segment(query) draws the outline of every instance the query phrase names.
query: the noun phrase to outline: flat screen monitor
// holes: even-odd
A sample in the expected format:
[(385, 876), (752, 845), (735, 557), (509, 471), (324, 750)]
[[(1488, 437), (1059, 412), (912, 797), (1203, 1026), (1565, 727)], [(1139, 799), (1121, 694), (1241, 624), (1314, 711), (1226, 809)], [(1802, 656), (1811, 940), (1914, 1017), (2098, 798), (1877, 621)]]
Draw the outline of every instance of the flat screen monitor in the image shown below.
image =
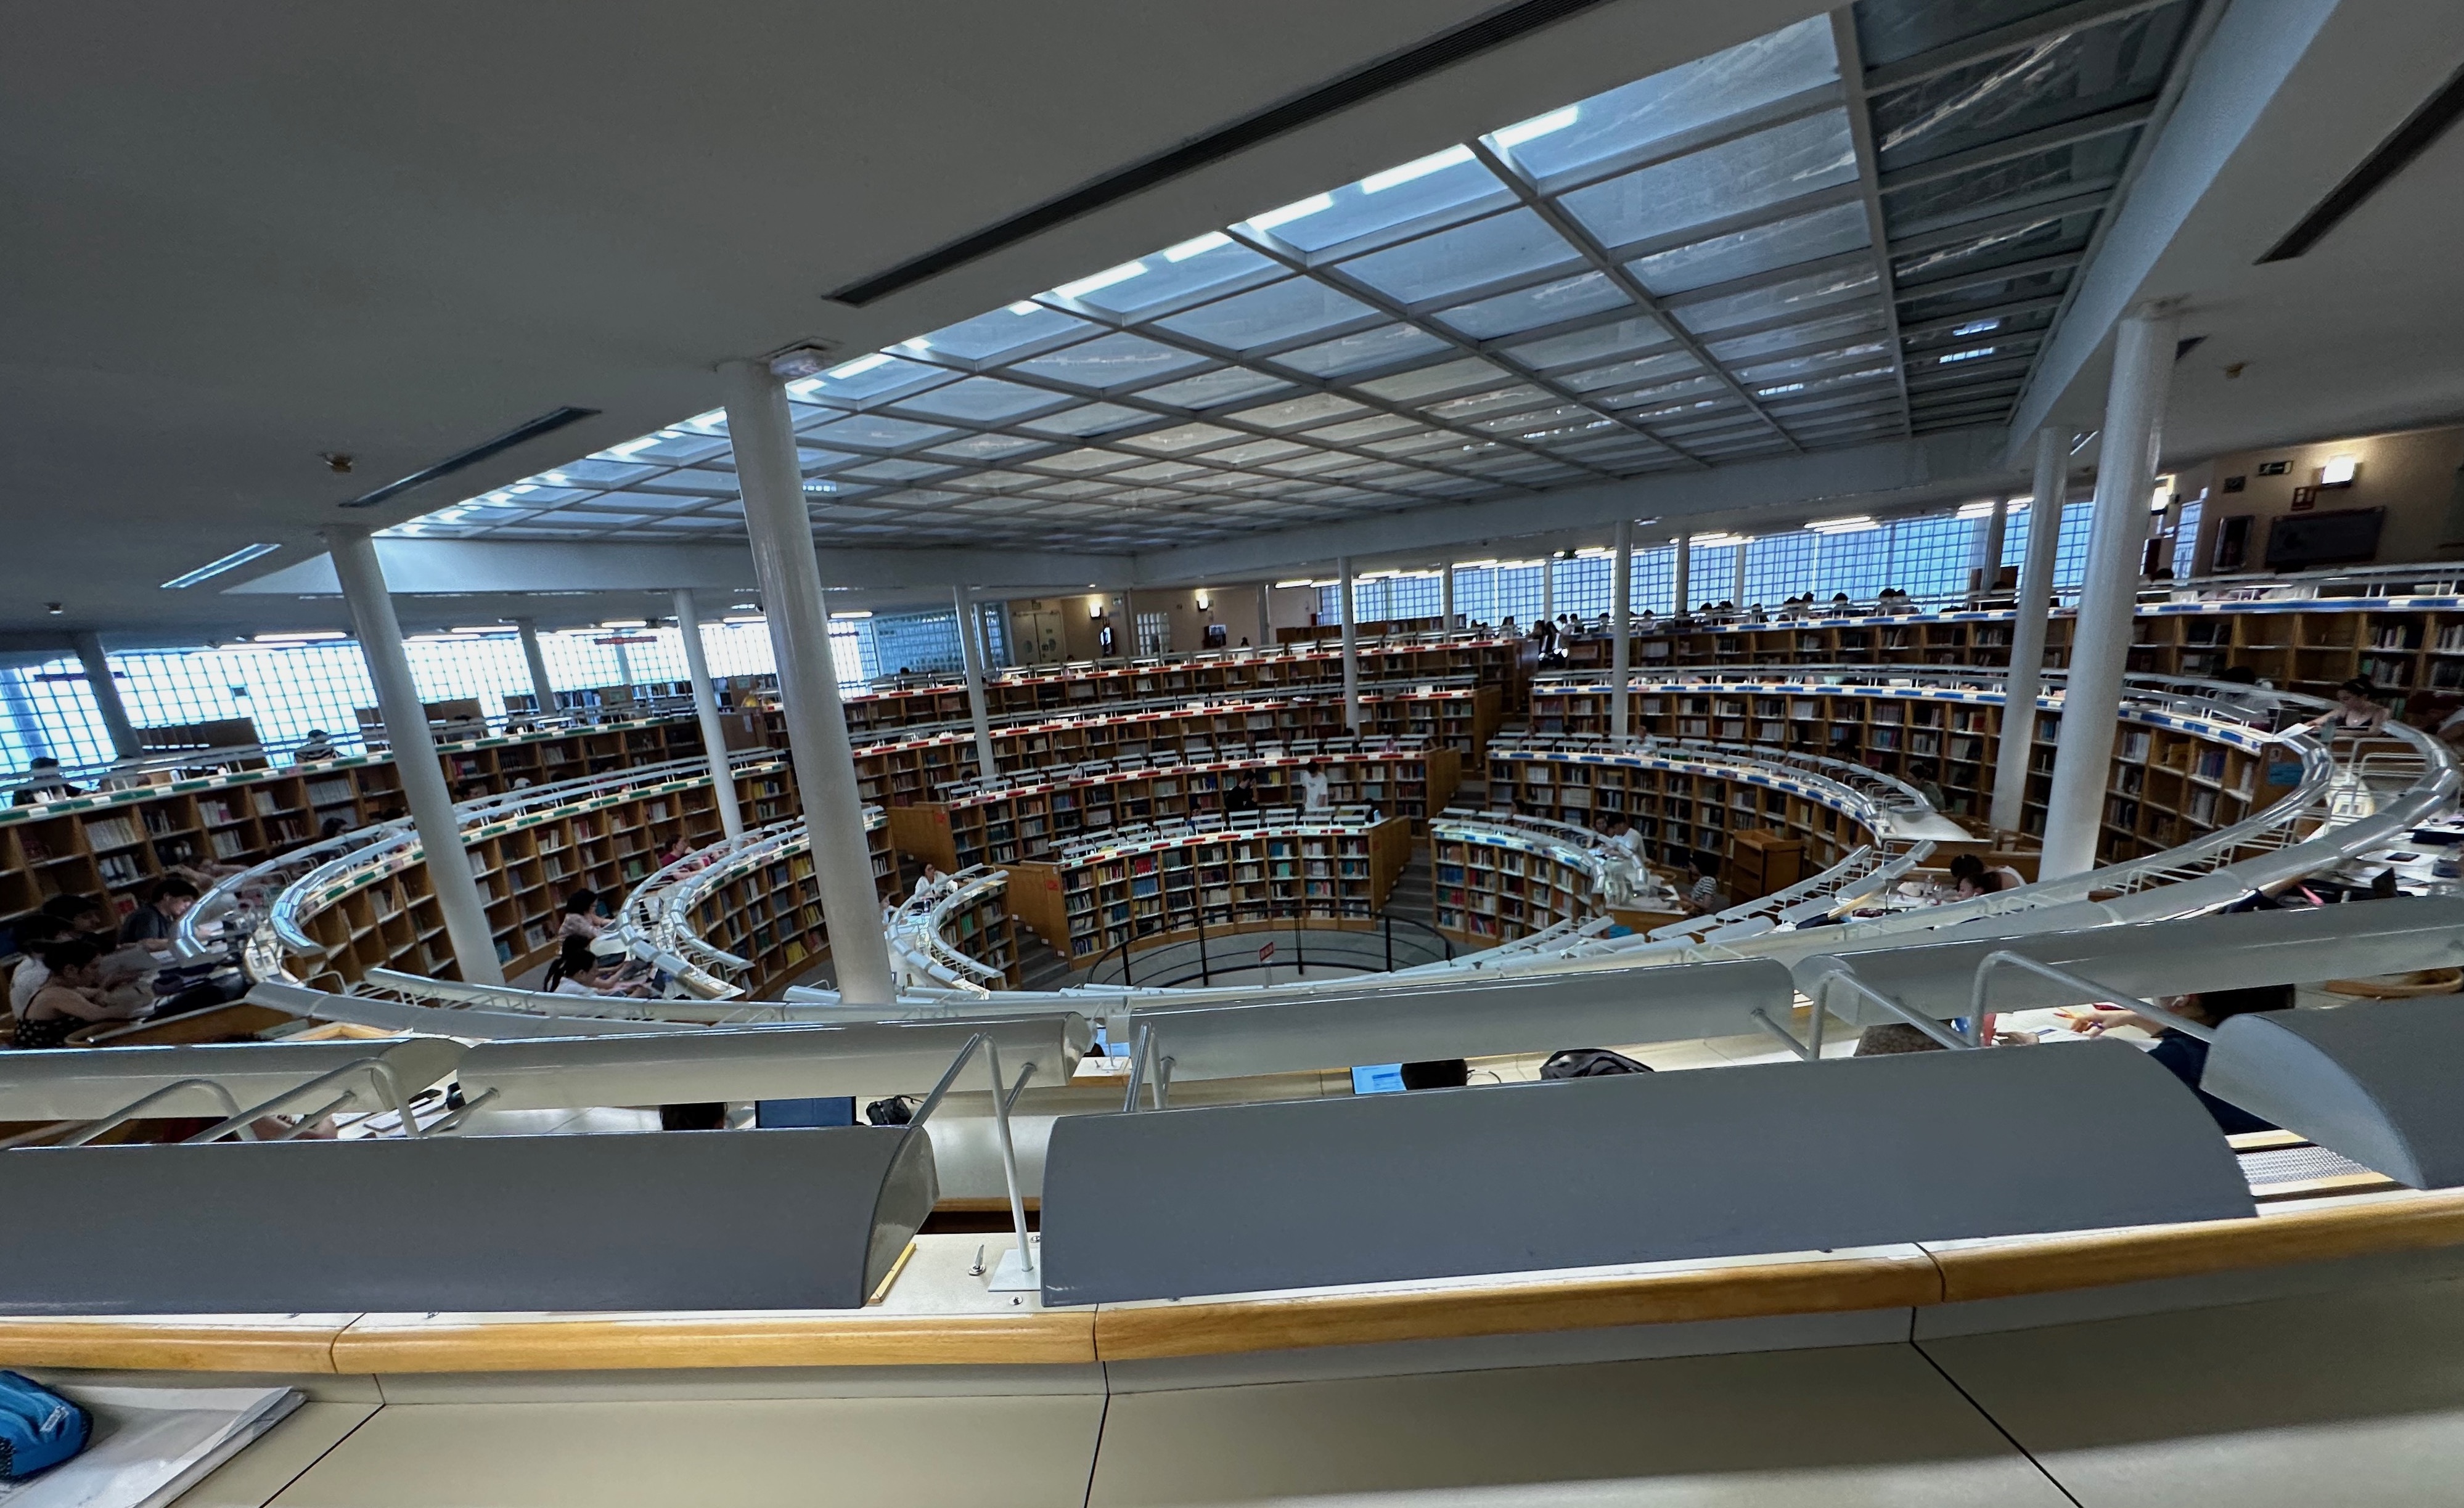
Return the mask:
[(2284, 514), (2271, 521), (2264, 564), (2271, 569), (2296, 569), (2318, 566), (2374, 561), (2385, 514), (2385, 509), (2361, 509), (2303, 514)]

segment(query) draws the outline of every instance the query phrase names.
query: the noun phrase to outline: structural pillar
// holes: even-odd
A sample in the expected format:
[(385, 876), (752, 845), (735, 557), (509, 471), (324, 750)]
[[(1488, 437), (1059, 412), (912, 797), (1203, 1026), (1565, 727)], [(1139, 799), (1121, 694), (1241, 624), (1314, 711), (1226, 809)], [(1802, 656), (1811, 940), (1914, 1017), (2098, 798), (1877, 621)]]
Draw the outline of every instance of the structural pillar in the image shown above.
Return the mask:
[(680, 634), (707, 762), (725, 838), (732, 841), (741, 837), (744, 830), (725, 738), (722, 715), (710, 676), (694, 594), (691, 589), (675, 589), (672, 595), (674, 614)]
[(1687, 616), (1689, 610), (1691, 534), (1679, 534), (1674, 543), (1674, 592), (1673, 616), (1681, 618)]
[(1543, 576), (1541, 615), (1544, 620), (1554, 618), (1554, 577), (1557, 555), (1552, 551), (1544, 551), (1541, 562)]
[(999, 772), (989, 720), (984, 680), (983, 651), (968, 622), (972, 609), (966, 586), (954, 586), (954, 596), (960, 631), (959, 635), (963, 667), (976, 743), (980, 777), (990, 783)]
[(1340, 624), (1345, 716), (1347, 729), (1356, 735), (1360, 724), (1357, 647), (1353, 562), (1348, 556), (1338, 559)]
[(2021, 567), (1993, 789), (1989, 820), (1994, 830), (2016, 833), (2021, 827), (2052, 600), (2052, 587), (2062, 515), (2066, 502), (2068, 452), (2064, 431), (2047, 426), (2036, 433), (2027, 544)]
[(427, 711), (414, 683), (398, 620), (370, 535), (363, 531), (336, 529), (324, 533), (377, 700), (402, 790), (425, 855), (425, 866), (462, 982), (501, 987), (505, 981), (478, 885), (471, 870), (461, 830), (436, 750)]
[(537, 717), (545, 718), (557, 711), (551, 679), (535, 619), (525, 617), (515, 620), (532, 685)]
[(1614, 540), (1613, 579), (1611, 584), (1612, 678), (1610, 696), (1610, 730), (1613, 740), (1622, 744), (1629, 736), (1629, 702), (1631, 579), (1633, 525), (1631, 519), (1620, 519), (1616, 525)]
[(1451, 634), (1455, 625), (1455, 568), (1453, 562), (1447, 561), (1441, 568), (1441, 632)]
[(1983, 521), (1985, 535), (1983, 547), (1979, 554), (1982, 574), (1979, 588), (1979, 595), (1989, 594), (1993, 591), (2003, 560), (2003, 549), (2008, 521), (2009, 498), (1998, 494), (1992, 501), (1990, 513)]
[(2097, 480), (2086, 575), (2076, 623), (2040, 873), (2043, 880), (2071, 876), (2094, 868), (2135, 610), (2164, 410), (2175, 356), (2178, 317), (2170, 310), (2140, 309), (2119, 325), (2103, 428), (2104, 444)]
[(1732, 593), (1729, 601), (1741, 609), (1746, 605), (1749, 544), (1741, 538), (1733, 548), (1734, 561)]
[(74, 646), (118, 760), (137, 759), (142, 754), (142, 745), (118, 688), (98, 634), (92, 631), (79, 631), (73, 636)]
[(829, 624), (802, 484), (791, 417), (781, 384), (762, 361), (734, 361), (721, 368), (722, 395), (737, 464), (753, 557), (776, 662), (781, 703), (839, 992), (845, 1003), (885, 1007), (894, 1004), (895, 993), (850, 745), (831, 653)]

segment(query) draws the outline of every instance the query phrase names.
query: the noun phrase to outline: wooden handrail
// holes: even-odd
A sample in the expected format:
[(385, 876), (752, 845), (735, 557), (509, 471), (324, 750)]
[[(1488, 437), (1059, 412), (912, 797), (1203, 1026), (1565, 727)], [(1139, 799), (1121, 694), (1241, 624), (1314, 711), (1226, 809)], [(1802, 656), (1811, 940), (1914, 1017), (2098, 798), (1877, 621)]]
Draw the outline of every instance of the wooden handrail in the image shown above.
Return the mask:
[(1936, 1305), (2464, 1245), (2464, 1191), (2370, 1194), (2232, 1220), (1969, 1242), (1943, 1242), (1595, 1272), (1432, 1280), (1417, 1284), (1051, 1310), (1030, 1307), (901, 1313), (893, 1288), (889, 1306), (853, 1311), (625, 1314), (0, 1317), (0, 1366), (213, 1372), (358, 1374), (783, 1366), (1063, 1365)]

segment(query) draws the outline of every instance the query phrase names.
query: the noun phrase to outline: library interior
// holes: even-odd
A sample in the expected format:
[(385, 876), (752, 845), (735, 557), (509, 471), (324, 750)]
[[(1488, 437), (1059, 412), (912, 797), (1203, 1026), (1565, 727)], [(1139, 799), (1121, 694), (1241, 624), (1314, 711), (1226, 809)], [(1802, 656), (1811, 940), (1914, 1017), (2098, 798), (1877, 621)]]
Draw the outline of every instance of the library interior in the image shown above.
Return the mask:
[(486, 38), (429, 6), (29, 11), (0, 70), (19, 226), (0, 464), (11, 517), (0, 676), (0, 1500), (200, 1508), (894, 1501), (1104, 1503), (2268, 1505), (2453, 1501), (2464, 1430), (2464, 10), (2412, 0), (1393, 0), (1205, 7), (513, 9)]

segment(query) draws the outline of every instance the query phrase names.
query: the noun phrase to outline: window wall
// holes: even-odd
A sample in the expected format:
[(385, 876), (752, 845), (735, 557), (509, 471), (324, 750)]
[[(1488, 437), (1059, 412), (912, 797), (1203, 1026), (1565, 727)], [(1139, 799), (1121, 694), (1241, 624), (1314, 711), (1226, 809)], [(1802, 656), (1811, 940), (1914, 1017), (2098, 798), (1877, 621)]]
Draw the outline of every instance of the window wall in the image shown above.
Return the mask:
[[(287, 746), (318, 728), (348, 739), (357, 732), (359, 709), (375, 707), (375, 694), (356, 643), (340, 640), (285, 647), (236, 646), (110, 655), (109, 660), (131, 720), (142, 728), (248, 718), (268, 744)], [(22, 772), (33, 757), (51, 756), (72, 766), (106, 763), (114, 752), (78, 661), (64, 658), (0, 672), (0, 772)], [(541, 635), (552, 688), (561, 690), (683, 682), (688, 676), (680, 635), (671, 625), (635, 630), (590, 629)], [(832, 621), (830, 634), (834, 669), (847, 690), (901, 669), (952, 672), (961, 667), (953, 610)], [(420, 696), (429, 702), (476, 699), (488, 716), (502, 715), (507, 695), (528, 698), (533, 688), (518, 638), (507, 635), (411, 638), (405, 646)], [(704, 624), (704, 645), (714, 677), (766, 675), (776, 670), (765, 624), (755, 623)]]

